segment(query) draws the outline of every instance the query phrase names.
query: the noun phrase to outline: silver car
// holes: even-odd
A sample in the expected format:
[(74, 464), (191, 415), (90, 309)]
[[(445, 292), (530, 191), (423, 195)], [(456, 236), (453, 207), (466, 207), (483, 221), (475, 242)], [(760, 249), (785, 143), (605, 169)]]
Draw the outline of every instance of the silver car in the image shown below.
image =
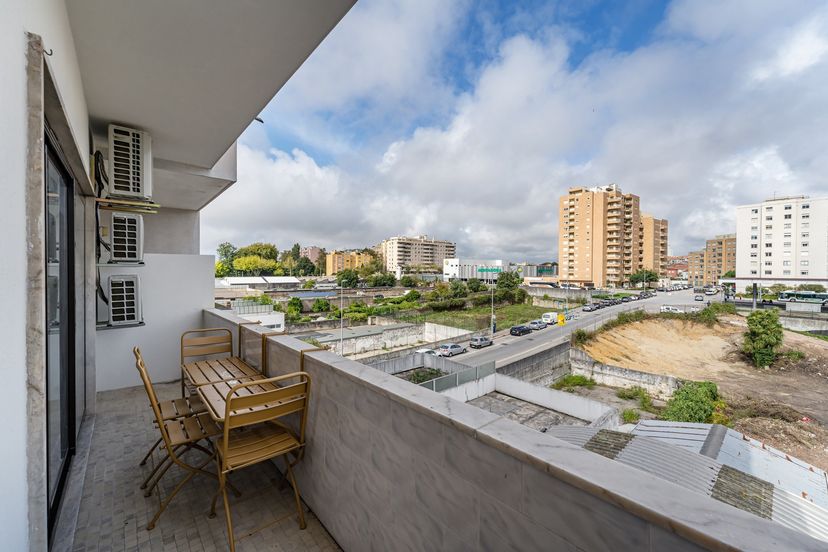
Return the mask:
[(493, 341), (489, 337), (483, 336), (472, 337), (469, 347), (474, 348), (481, 348), (493, 345)]
[(529, 321), (528, 325), (530, 329), (535, 330), (539, 330), (543, 329), (547, 327), (547, 324), (542, 320), (534, 320), (530, 322)]
[(453, 344), (445, 344), (440, 346), (438, 350), (438, 355), (445, 357), (449, 357), (466, 352), (466, 348), (461, 346), (457, 344), (451, 343)]

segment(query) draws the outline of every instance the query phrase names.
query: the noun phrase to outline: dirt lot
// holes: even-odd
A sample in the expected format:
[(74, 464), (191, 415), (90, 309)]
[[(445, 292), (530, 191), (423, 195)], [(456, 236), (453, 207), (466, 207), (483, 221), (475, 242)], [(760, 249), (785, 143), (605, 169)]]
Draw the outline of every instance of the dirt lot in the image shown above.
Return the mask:
[(713, 327), (676, 320), (649, 320), (630, 324), (599, 334), (584, 347), (592, 357), (601, 362), (647, 372), (670, 375), (689, 380), (709, 380), (718, 384), (721, 392), (733, 409), (734, 428), (824, 469), (828, 468), (828, 342), (792, 332), (785, 331), (783, 350), (796, 350), (804, 354), (804, 358), (797, 360), (786, 358), (767, 369), (757, 369), (747, 362), (738, 350), (746, 324), (744, 317), (729, 316)]

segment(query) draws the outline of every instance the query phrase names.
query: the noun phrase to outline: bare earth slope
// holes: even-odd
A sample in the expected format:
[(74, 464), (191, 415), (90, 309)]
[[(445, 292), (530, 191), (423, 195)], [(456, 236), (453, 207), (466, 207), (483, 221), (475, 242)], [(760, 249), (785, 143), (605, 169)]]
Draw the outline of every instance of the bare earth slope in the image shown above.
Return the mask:
[(713, 381), (718, 384), (723, 394), (729, 397), (751, 397), (786, 405), (828, 425), (828, 342), (786, 331), (784, 347), (804, 352), (805, 357), (802, 361), (782, 363), (778, 368), (758, 369), (745, 362), (738, 350), (746, 327), (744, 318), (732, 316), (721, 319), (721, 323), (711, 328), (704, 325), (675, 320), (649, 320), (626, 325), (600, 334), (584, 348), (592, 357), (601, 362), (647, 372), (671, 375), (684, 379)]

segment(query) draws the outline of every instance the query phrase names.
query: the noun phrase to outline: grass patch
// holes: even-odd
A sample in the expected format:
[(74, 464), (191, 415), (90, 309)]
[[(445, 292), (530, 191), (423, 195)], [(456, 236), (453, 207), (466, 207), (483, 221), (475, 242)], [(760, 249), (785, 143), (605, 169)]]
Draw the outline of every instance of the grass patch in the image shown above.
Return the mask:
[(429, 368), (419, 368), (412, 371), (406, 378), (409, 382), (416, 384), (420, 384), (445, 375), (441, 370)]
[(652, 413), (656, 412), (655, 406), (653, 404), (652, 399), (648, 392), (643, 387), (636, 386), (629, 388), (624, 388), (616, 390), (616, 397), (627, 400), (637, 400), (639, 404), (640, 409), (647, 412)]
[(711, 423), (726, 425), (731, 425), (731, 421), (726, 414), (727, 404), (720, 398), (716, 384), (708, 381), (698, 382), (691, 382), (686, 383), (674, 393), (672, 398), (668, 401), (667, 406), (661, 414), (661, 419), (680, 422)]
[[(490, 321), (491, 310), (489, 306), (484, 305), (463, 310), (423, 313), (400, 314), (399, 320), (417, 323), (430, 322), (473, 331), (488, 328)], [(495, 312), (498, 329), (506, 329), (514, 325), (527, 323), (532, 320), (539, 319), (544, 312), (549, 312), (548, 308), (534, 306), (527, 304), (515, 304), (509, 305), (495, 306)]]
[(623, 423), (628, 424), (637, 423), (640, 419), (640, 413), (635, 409), (626, 409), (621, 412), (621, 416)]
[(558, 390), (562, 390), (568, 392), (573, 392), (576, 387), (585, 387), (591, 390), (596, 384), (595, 380), (582, 375), (567, 374), (559, 380), (551, 385), (550, 388)]
[(828, 335), (817, 334), (805, 331), (796, 331), (794, 330), (796, 333), (810, 337), (826, 341), (828, 341)]
[(798, 350), (789, 350), (782, 353), (782, 356), (788, 360), (793, 361), (797, 361), (801, 360), (805, 358), (805, 354)]

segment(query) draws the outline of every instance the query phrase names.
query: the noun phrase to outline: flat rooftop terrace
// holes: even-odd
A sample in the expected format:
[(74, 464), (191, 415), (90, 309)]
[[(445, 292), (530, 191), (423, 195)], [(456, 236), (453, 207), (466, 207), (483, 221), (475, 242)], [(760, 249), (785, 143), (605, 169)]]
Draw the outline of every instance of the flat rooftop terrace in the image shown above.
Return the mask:
[(550, 427), (563, 425), (570, 426), (588, 426), (589, 422), (542, 406), (495, 391), (469, 401), (468, 403), (508, 419), (515, 421), (538, 431), (544, 432)]

